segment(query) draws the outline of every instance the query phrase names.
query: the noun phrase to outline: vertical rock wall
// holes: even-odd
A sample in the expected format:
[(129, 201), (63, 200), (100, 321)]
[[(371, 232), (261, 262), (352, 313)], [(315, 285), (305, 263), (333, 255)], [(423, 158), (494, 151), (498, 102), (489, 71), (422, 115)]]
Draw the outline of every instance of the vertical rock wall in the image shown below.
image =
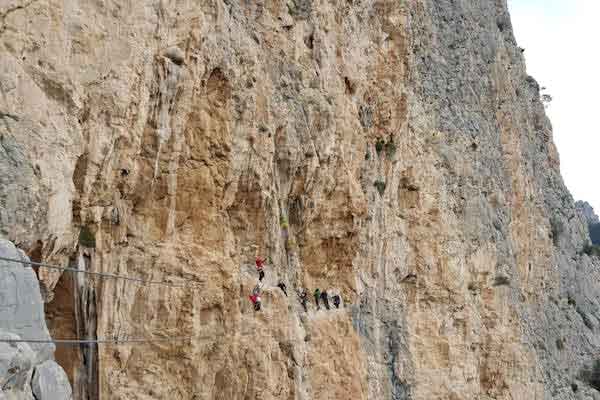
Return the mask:
[[(587, 242), (587, 229), (560, 178), (557, 154), (535, 81), (526, 74), (523, 56), (514, 39), (505, 0), (315, 1), (211, 1), (65, 2), (12, 0), (1, 6), (0, 120), (0, 232), (38, 258), (88, 269), (184, 284), (183, 289), (114, 280), (85, 279), (72, 285), (56, 274), (42, 273), (50, 309), (49, 322), (55, 335), (76, 332), (83, 337), (193, 337), (188, 343), (158, 343), (142, 346), (99, 346), (97, 355), (78, 351), (60, 356), (80, 398), (127, 399), (175, 398), (188, 399), (569, 399), (592, 391), (576, 378), (598, 349), (594, 260), (580, 252)], [(303, 312), (293, 293), (299, 287), (327, 289), (343, 298), (341, 310)], [(257, 279), (252, 263), (257, 254), (269, 256), (262, 311), (255, 314), (247, 298)], [(289, 298), (274, 285), (281, 279), (288, 285)]]

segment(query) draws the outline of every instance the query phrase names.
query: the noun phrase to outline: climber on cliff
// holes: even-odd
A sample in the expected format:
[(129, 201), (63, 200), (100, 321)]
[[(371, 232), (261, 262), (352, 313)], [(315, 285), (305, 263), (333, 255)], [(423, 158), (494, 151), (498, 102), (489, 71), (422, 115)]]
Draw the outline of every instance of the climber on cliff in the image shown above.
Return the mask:
[(262, 290), (262, 285), (260, 280), (254, 288), (252, 294), (255, 295), (259, 296), (260, 294), (261, 288)]
[(320, 291), (317, 287), (314, 292), (314, 296), (317, 309), (318, 310), (320, 310), (319, 300), (320, 296)]
[(283, 281), (280, 280), (277, 285), (283, 292), (287, 298), (287, 295), (288, 297), (286, 290), (286, 286), (283, 282)]
[(254, 310), (256, 311), (260, 311), (261, 307), (261, 299), (259, 294), (252, 294), (254, 295), (250, 296), (250, 299), (254, 306)]
[(327, 290), (323, 290), (320, 295), (322, 300), (325, 305), (326, 309), (329, 310), (330, 308), (328, 299), (328, 295), (326, 291)]
[(307, 294), (305, 289), (301, 289), (298, 294), (299, 300), (301, 303), (303, 307), (305, 312), (307, 312)]
[(337, 310), (339, 307), (341, 300), (340, 296), (336, 294), (336, 295), (333, 296), (333, 303)]
[(264, 270), (264, 264), (266, 261), (266, 259), (261, 259), (260, 257), (256, 257), (255, 263), (256, 265), (256, 270), (258, 271), (259, 275), (259, 282), (260, 280), (261, 282), (265, 275)]

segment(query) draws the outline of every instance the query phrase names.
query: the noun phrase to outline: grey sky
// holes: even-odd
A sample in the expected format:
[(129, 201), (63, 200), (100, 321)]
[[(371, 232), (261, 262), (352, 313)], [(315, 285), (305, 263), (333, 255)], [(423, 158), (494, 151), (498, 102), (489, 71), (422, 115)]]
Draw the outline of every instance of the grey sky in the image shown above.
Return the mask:
[(600, 89), (600, 58), (599, 54), (600, 26), (598, 19), (600, 12), (600, 0), (508, 0), (517, 41), (525, 50), (528, 73), (538, 81), (554, 99), (546, 110), (554, 126), (554, 139), (560, 153), (562, 174), (569, 189), (575, 198), (590, 202), (597, 212), (600, 212), (600, 185), (596, 173), (600, 160), (600, 138), (596, 117), (600, 115), (600, 105), (597, 100)]

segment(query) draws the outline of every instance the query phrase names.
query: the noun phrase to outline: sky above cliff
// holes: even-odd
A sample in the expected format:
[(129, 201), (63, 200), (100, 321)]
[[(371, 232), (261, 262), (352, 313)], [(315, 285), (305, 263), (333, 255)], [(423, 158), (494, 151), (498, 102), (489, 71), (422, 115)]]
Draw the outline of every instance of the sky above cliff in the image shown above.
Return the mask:
[(596, 172), (600, 161), (600, 141), (598, 116), (600, 116), (600, 25), (597, 20), (600, 13), (600, 0), (508, 0), (516, 38), (520, 47), (524, 48), (528, 71), (554, 99), (546, 109), (554, 127), (554, 139), (560, 154), (562, 175), (574, 198), (588, 201), (598, 213), (600, 209), (600, 181)]

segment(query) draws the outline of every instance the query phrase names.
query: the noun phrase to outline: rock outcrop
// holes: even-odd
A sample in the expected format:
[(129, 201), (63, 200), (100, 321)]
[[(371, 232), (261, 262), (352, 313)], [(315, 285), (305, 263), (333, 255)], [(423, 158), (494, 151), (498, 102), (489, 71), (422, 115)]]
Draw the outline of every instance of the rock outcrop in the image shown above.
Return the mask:
[(586, 221), (587, 221), (588, 225), (592, 224), (596, 224), (600, 223), (600, 220), (598, 216), (595, 212), (593, 208), (588, 202), (579, 200), (581, 201), (574, 202), (577, 209), (583, 216)]
[[(53, 360), (54, 344), (50, 343), (9, 342), (19, 340), (47, 341), (51, 339), (44, 319), (44, 310), (38, 282), (33, 270), (21, 264), (0, 260), (0, 399), (13, 400), (71, 400), (71, 388), (65, 373), (59, 365)], [(11, 242), (0, 239), (0, 257), (29, 261)]]
[[(0, 234), (18, 244), (33, 259), (185, 285), (170, 287), (38, 271), (46, 291), (48, 323), (53, 336), (106, 337), (191, 337), (187, 342), (168, 342), (65, 351), (56, 354), (80, 399), (451, 399), (586, 399), (598, 395), (578, 373), (595, 361), (599, 347), (599, 262), (582, 251), (589, 241), (587, 228), (559, 174), (559, 161), (536, 81), (526, 73), (523, 55), (515, 42), (505, 0), (487, 0), (211, 1), (62, 2), (12, 0), (0, 5)], [(343, 308), (304, 312), (293, 291), (320, 288), (342, 295)], [(262, 311), (254, 312), (247, 298), (258, 280), (252, 263), (256, 255), (268, 256)], [(288, 285), (288, 298), (275, 285), (280, 279)]]
[(36, 400), (59, 400), (63, 399), (67, 400), (71, 399), (72, 394), (70, 384), (64, 370), (55, 362), (51, 360), (48, 360), (37, 366), (33, 375), (31, 386)]

